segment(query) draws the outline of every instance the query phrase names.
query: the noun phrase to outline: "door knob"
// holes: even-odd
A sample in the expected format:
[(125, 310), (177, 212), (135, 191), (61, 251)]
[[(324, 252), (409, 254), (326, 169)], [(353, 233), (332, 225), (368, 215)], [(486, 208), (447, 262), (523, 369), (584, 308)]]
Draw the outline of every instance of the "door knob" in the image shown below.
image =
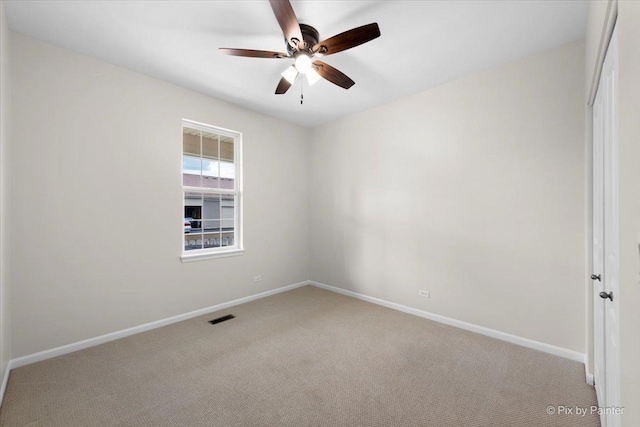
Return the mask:
[(599, 295), (601, 298), (605, 299), (609, 298), (612, 302), (613, 300), (613, 293), (611, 292), (608, 293), (603, 291), (604, 292), (600, 292)]
[(601, 279), (600, 275), (597, 275), (593, 274), (589, 277), (593, 280), (596, 280), (601, 281)]

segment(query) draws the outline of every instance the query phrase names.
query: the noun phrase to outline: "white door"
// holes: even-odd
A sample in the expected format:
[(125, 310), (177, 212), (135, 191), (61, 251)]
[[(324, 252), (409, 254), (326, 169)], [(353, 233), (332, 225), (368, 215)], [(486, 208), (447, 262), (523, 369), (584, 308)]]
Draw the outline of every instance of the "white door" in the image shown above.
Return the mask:
[[(617, 45), (617, 32), (615, 28), (605, 59), (594, 106), (594, 173), (593, 177), (594, 197), (593, 215), (594, 221), (593, 261), (595, 269), (600, 267), (601, 271), (594, 271), (594, 379), (600, 407), (620, 407), (619, 332), (619, 283), (618, 176)], [(620, 427), (620, 415), (602, 414), (601, 419), (603, 427)]]

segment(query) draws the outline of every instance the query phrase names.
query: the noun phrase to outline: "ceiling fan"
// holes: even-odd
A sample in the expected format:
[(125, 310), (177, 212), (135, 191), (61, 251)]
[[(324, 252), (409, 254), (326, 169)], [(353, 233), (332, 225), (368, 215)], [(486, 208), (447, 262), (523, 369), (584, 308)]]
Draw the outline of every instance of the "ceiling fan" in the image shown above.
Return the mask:
[(235, 56), (262, 58), (295, 59), (295, 63), (285, 70), (275, 92), (277, 94), (284, 94), (292, 85), (299, 73), (306, 75), (310, 85), (315, 84), (321, 77), (345, 89), (348, 89), (356, 83), (343, 73), (322, 61), (312, 59), (329, 55), (352, 48), (372, 40), (380, 36), (380, 31), (377, 23), (373, 23), (349, 30), (319, 42), (319, 32), (310, 25), (299, 24), (289, 0), (270, 0), (271, 6), (278, 22), (285, 36), (287, 53), (271, 51), (225, 48), (219, 48), (222, 53)]

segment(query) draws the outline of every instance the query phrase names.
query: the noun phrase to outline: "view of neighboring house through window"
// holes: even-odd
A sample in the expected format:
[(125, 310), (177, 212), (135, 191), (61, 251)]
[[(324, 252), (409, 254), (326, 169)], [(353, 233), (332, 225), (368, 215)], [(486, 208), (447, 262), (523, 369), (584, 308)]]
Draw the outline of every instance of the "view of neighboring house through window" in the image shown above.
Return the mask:
[(182, 174), (184, 198), (184, 253), (199, 254), (207, 254), (224, 253), (242, 249), (240, 207), (241, 199), (239, 154), (241, 141), (240, 134), (211, 126), (183, 120), (183, 143)]

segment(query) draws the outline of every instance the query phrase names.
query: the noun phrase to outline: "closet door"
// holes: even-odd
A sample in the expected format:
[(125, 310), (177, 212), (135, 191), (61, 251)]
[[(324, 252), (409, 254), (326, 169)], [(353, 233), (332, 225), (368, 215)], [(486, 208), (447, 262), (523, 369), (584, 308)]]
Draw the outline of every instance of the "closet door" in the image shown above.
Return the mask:
[[(614, 29), (604, 63), (593, 111), (593, 226), (594, 306), (594, 378), (599, 407), (620, 407), (619, 314), (619, 208), (618, 185), (618, 128), (617, 31)], [(602, 427), (620, 427), (620, 416), (615, 414), (601, 414)]]

